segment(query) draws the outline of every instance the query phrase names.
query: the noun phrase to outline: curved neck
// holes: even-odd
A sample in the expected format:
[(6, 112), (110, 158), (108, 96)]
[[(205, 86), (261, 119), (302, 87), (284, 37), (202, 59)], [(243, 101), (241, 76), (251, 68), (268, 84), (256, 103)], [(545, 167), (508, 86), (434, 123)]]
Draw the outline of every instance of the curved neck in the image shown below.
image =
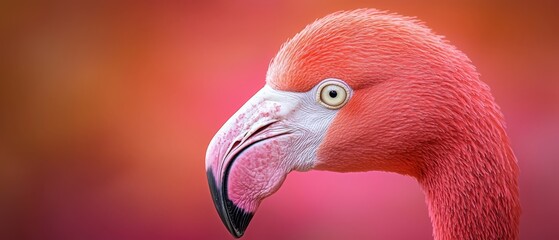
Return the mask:
[(518, 171), (515, 158), (508, 144), (504, 130), (499, 133), (493, 141), (485, 141), (474, 138), (462, 141), (462, 143), (454, 145), (452, 150), (446, 149), (431, 156), (433, 165), (426, 168), (419, 180), (425, 193), (433, 228), (435, 239), (517, 239), (520, 210), (517, 179)]

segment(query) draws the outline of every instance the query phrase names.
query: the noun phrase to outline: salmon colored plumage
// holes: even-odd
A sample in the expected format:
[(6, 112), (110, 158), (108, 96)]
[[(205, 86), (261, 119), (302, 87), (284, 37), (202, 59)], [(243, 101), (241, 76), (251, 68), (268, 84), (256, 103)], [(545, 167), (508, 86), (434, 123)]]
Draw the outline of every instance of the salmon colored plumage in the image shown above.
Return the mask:
[(425, 192), (435, 239), (517, 239), (520, 211), (518, 187), (518, 167), (506, 135), (503, 117), (491, 94), (488, 86), (479, 79), (479, 75), (467, 56), (415, 19), (370, 9), (363, 9), (347, 12), (338, 12), (316, 21), (285, 43), (271, 63), (266, 78), (267, 84), (277, 90), (292, 92), (308, 92), (322, 80), (330, 78), (341, 79), (353, 89), (353, 95), (348, 103), (339, 110), (317, 148), (314, 169), (343, 172), (376, 170), (396, 172), (416, 178)]

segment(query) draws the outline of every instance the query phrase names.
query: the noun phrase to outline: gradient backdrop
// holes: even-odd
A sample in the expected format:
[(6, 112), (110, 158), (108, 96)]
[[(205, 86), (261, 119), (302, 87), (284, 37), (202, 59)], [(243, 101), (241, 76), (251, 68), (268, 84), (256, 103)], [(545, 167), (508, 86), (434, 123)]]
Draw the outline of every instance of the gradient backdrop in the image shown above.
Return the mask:
[[(205, 174), (204, 159), (206, 147), (215, 132), (263, 84), (268, 63), (283, 42), (312, 21), (334, 11), (366, 7), (373, 7), (411, 16), (416, 16), (467, 54), (490, 86), (508, 121), (508, 131), (521, 168), (520, 184), (522, 207), (521, 239), (559, 239), (559, 187), (557, 173), (559, 169), (559, 5), (557, 1), (401, 1), (352, 1), (317, 0), (253, 1), (186, 1), (180, 4), (130, 2), (126, 4), (76, 3), (65, 2), (0, 4), (1, 53), (0, 120), (0, 239), (231, 239), (212, 205)], [(344, 174), (312, 171), (307, 173), (292, 173), (278, 193), (264, 201), (243, 239), (431, 239), (431, 227), (422, 193), (414, 179), (389, 173)]]

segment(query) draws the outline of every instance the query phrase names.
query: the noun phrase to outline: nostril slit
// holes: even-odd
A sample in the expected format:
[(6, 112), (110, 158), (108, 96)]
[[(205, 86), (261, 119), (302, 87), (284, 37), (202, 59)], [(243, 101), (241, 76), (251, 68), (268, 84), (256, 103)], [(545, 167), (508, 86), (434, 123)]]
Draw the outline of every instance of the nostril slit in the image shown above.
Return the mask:
[(234, 150), (245, 142), (247, 138), (249, 138), (253, 136), (256, 136), (261, 133), (266, 129), (276, 122), (277, 121), (273, 121), (259, 127), (253, 132), (247, 131), (244, 133), (242, 138), (238, 138), (231, 144), (229, 149), (226, 152), (224, 158), (225, 158), (232, 153), (236, 151)]
[(276, 122), (271, 122), (267, 124), (262, 126), (256, 130), (253, 134), (250, 135), (255, 136), (262, 132), (262, 131), (266, 129), (270, 126)]
[(236, 140), (232, 145), (231, 150), (235, 149), (241, 142), (240, 140)]

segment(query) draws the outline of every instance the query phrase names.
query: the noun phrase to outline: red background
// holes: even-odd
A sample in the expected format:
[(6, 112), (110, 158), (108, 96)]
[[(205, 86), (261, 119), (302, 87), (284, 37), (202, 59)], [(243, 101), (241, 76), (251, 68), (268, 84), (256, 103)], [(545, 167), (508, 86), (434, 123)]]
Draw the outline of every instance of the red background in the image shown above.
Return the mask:
[[(317, 0), (253, 1), (187, 1), (181, 4), (131, 2), (118, 4), (52, 2), (39, 4), (22, 3), (14, 4), (2, 3), (0, 14), (2, 75), (0, 90), (0, 239), (231, 239), (213, 207), (206, 181), (204, 162), (205, 149), (214, 133), (263, 84), (268, 63), (283, 42), (312, 21), (334, 11), (370, 7), (417, 17), (468, 55), (491, 88), (507, 119), (509, 133), (521, 170), (520, 182), (522, 206), (521, 239), (559, 239), (559, 190), (556, 173), (559, 162), (559, 6), (556, 1), (368, 1)], [(249, 226), (245, 239), (431, 239), (431, 227), (422, 192), (412, 178), (381, 172), (345, 174), (312, 171), (307, 173), (292, 173), (280, 191), (265, 201)]]

